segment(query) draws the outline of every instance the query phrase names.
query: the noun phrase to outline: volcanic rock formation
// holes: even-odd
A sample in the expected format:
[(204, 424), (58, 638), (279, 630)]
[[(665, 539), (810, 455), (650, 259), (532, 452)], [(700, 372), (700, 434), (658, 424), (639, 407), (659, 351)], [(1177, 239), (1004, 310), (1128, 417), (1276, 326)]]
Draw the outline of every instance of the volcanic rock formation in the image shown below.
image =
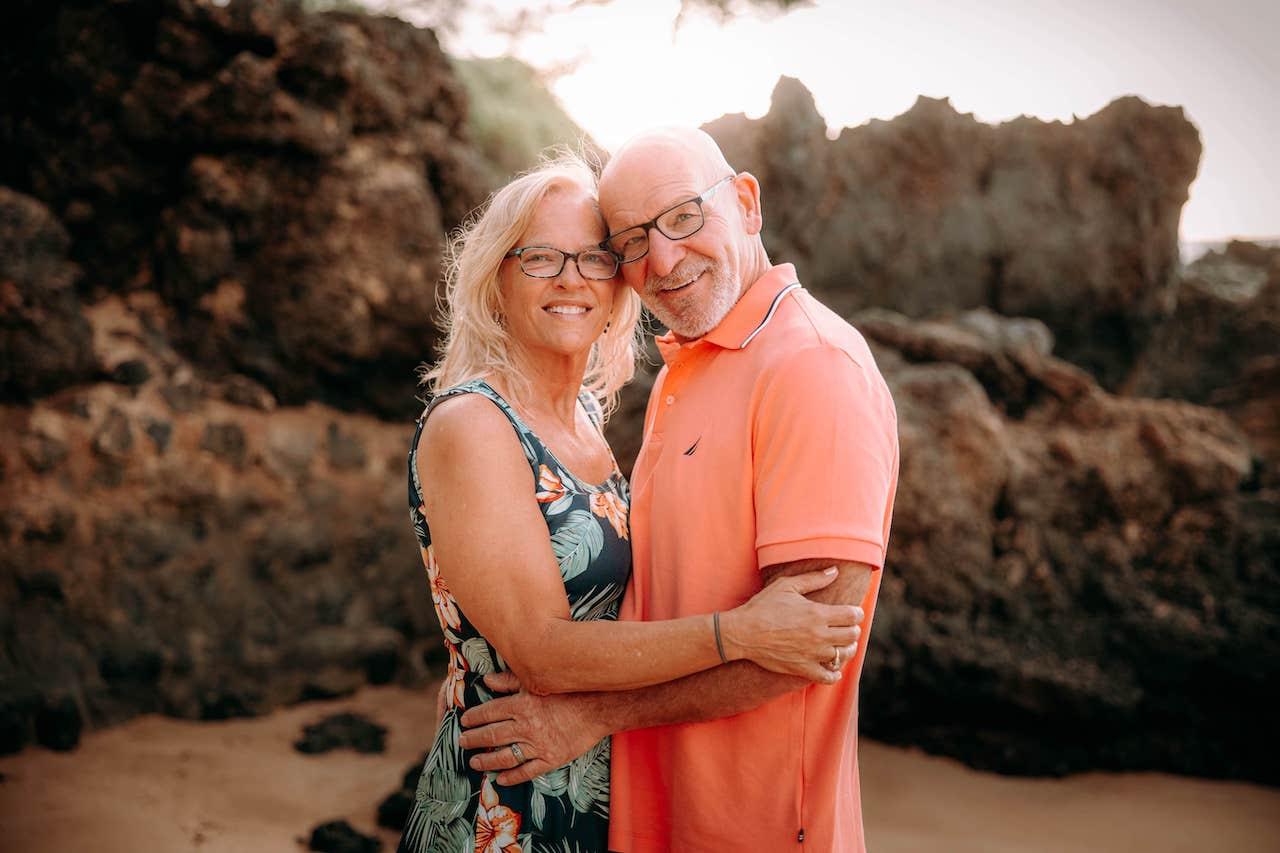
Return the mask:
[(764, 184), (765, 242), (774, 257), (795, 261), (807, 286), (841, 311), (880, 306), (921, 318), (984, 306), (1006, 315), (1040, 318), (1053, 330), (1061, 356), (1090, 370), (1107, 388), (1117, 386), (1170, 304), (1178, 270), (1177, 223), (1201, 154), (1199, 134), (1178, 107), (1152, 107), (1133, 97), (1118, 99), (1093, 116), (1066, 124), (1023, 118), (994, 127), (955, 111), (948, 101), (921, 97), (910, 110), (894, 119), (844, 129), (831, 141), (809, 91), (798, 81), (784, 77), (775, 89), (770, 112), (759, 120), (729, 115), (706, 126), (735, 168), (752, 172)]
[[(0, 128), (0, 184), (36, 197), (54, 212), (70, 236), (70, 259), (83, 267), (78, 293), (89, 300), (107, 293), (155, 292), (180, 321), (170, 327), (173, 345), (207, 372), (249, 376), (286, 404), (318, 400), (346, 408), (404, 415), (414, 408), (403, 379), (432, 351), (435, 288), (444, 233), (483, 198), (476, 153), (459, 132), (467, 111), (464, 96), (433, 34), (391, 18), (342, 13), (306, 14), (294, 2), (242, 0), (224, 6), (193, 0), (45, 3), (9, 3), (4, 50), (7, 109)], [(74, 376), (83, 366), (67, 364), (63, 373)]]

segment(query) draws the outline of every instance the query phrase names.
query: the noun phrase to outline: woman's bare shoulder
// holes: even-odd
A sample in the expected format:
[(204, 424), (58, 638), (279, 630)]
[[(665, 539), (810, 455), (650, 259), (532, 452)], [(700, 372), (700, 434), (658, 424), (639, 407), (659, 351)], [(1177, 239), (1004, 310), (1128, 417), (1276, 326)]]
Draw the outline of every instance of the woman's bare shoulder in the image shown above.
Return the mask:
[(428, 414), (418, 444), (419, 456), (428, 462), (481, 467), (487, 469), (494, 464), (514, 470), (527, 467), (519, 441), (511, 423), (495, 402), (478, 393), (456, 394), (436, 404)]

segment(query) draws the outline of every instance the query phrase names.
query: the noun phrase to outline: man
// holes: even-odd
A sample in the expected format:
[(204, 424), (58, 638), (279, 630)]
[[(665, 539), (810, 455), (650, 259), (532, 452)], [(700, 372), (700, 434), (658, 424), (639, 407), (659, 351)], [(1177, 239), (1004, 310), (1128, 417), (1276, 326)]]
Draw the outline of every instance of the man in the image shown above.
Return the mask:
[[(611, 848), (619, 851), (864, 850), (856, 752), (857, 688), (883, 563), (898, 470), (896, 418), (892, 400), (861, 335), (802, 289), (790, 264), (771, 265), (761, 240), (760, 188), (753, 175), (733, 172), (713, 140), (698, 130), (661, 130), (644, 134), (623, 146), (601, 175), (600, 199), (614, 251), (623, 257), (623, 277), (671, 332), (658, 341), (665, 362), (652, 391), (632, 483), (633, 572), (620, 619), (661, 619), (726, 609), (779, 577), (829, 565), (839, 566), (839, 578), (813, 598), (860, 605), (866, 613), (858, 646), (834, 650), (830, 666), (844, 674), (834, 685), (818, 685), (738, 661), (667, 684), (621, 693), (503, 697), (466, 713), (465, 748), (496, 748), (473, 758), (473, 767), (506, 770), (499, 783), (521, 782), (561, 765), (612, 732)], [(512, 680), (496, 677), (493, 687), (514, 690)]]

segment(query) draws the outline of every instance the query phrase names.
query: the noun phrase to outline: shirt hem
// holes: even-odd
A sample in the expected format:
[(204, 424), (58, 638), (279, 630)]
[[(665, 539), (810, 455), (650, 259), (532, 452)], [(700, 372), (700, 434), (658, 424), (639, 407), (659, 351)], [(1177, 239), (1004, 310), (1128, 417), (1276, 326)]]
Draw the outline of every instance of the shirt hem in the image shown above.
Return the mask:
[(867, 563), (877, 570), (884, 566), (884, 549), (880, 544), (864, 540), (833, 537), (823, 537), (762, 545), (757, 547), (758, 566), (762, 567), (805, 559), (827, 559)]

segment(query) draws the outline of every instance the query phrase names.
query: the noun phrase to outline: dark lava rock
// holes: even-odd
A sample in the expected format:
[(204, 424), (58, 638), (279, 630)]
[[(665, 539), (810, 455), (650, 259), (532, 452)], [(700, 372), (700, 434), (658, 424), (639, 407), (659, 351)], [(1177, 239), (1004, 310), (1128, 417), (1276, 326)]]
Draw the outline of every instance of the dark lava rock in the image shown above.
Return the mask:
[(157, 420), (149, 420), (145, 425), (144, 430), (155, 445), (157, 450), (162, 453), (168, 448), (172, 435), (172, 423), (167, 421)]
[(136, 387), (146, 383), (151, 377), (150, 369), (144, 361), (136, 359), (130, 359), (122, 362), (112, 369), (110, 373), (110, 380), (117, 383), (131, 387)]
[[(387, 16), (307, 11), (301, 3), (234, 0), (226, 4), (180, 0), (73, 0), (63, 3), (22, 3), (3, 40), (6, 113), (22, 121), (0, 121), (0, 184), (38, 199), (64, 221), (0, 195), (0, 266), (28, 258), (34, 278), (0, 274), (0, 349), (15, 348), (21, 358), (1, 358), (5, 393), (40, 394), (69, 383), (92, 368), (67, 257), (95, 271), (94, 280), (80, 282), (81, 296), (152, 288), (184, 321), (174, 332), (174, 345), (212, 374), (246, 374), (287, 405), (318, 398), (341, 407), (407, 415), (417, 406), (409, 378), (434, 341), (435, 288), (445, 235), (488, 193), (479, 153), (465, 137), (466, 96), (433, 32)], [(40, 365), (29, 381), (9, 365)]]
[(387, 729), (357, 714), (343, 713), (325, 718), (319, 722), (305, 726), (303, 737), (293, 744), (298, 751), (309, 754), (321, 753), (340, 748), (350, 748), (363, 753), (382, 753), (385, 749), (385, 737)]
[(379, 853), (382, 845), (379, 839), (361, 834), (352, 827), (344, 819), (318, 825), (313, 829), (307, 849), (324, 853)]
[(72, 698), (64, 696), (44, 706), (35, 716), (35, 727), (36, 741), (47, 748), (60, 751), (69, 751), (78, 746), (83, 723), (79, 709)]
[[(0, 185), (0, 401), (27, 400), (94, 377), (99, 369), (92, 347), (92, 333), (74, 286), (80, 271), (67, 258), (71, 243), (66, 230), (41, 202)], [(4, 147), (0, 130), (0, 153)]]
[(22, 443), (22, 455), (33, 471), (43, 474), (55, 469), (68, 455), (68, 449), (66, 443), (54, 437), (36, 432), (26, 437)]

